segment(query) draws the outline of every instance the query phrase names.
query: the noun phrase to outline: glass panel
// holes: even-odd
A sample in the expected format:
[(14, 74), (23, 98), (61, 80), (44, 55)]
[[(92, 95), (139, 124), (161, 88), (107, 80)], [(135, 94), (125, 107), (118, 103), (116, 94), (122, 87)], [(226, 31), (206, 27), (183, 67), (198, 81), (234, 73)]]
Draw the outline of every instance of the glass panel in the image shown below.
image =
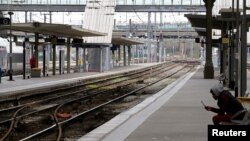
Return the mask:
[(152, 0), (145, 0), (145, 5), (151, 5), (152, 4)]
[(164, 5), (172, 5), (172, 0), (164, 0)]
[(82, 4), (80, 5), (86, 4), (86, 0), (79, 0), (79, 4)]
[(30, 0), (28, 4), (37, 4), (37, 0)]
[(138, 5), (142, 5), (143, 4), (143, 0), (135, 0), (135, 4)]
[(79, 4), (83, 4), (85, 0), (78, 0), (77, 3)]
[(86, 1), (88, 0), (80, 0), (80, 4), (86, 4)]
[(125, 1), (126, 0), (115, 0), (117, 1), (117, 5), (124, 5)]
[(39, 4), (40, 0), (34, 0), (34, 4)]
[(73, 5), (77, 4), (77, 0), (69, 0), (71, 1), (67, 4), (72, 5)]
[(57, 0), (51, 0), (51, 4), (57, 4)]
[(182, 0), (182, 4), (185, 5), (190, 5), (191, 4), (191, 0)]
[(155, 0), (155, 5), (161, 5), (162, 4), (162, 0)]
[(1, 0), (2, 4), (8, 4), (9, 2), (9, 0), (2, 0), (2, 2)]
[(192, 0), (192, 5), (200, 5), (201, 4), (201, 0)]
[(68, 0), (61, 0), (61, 4), (68, 4)]
[(125, 5), (133, 5), (133, 0), (127, 0), (127, 4)]
[[(181, 0), (173, 0), (173, 5), (180, 5), (181, 4)], [(184, 0), (184, 1), (185, 1), (186, 0)]]
[(48, 4), (48, 0), (40, 0), (39, 4)]

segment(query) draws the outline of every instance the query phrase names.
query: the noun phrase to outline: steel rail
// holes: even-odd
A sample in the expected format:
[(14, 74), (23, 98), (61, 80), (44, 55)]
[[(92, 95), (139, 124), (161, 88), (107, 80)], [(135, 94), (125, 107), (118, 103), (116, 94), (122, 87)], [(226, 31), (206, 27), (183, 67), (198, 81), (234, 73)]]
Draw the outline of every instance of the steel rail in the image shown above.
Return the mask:
[(22, 110), (27, 107), (23, 107), (19, 109), (14, 113), (12, 120), (12, 121), (8, 130), (4, 136), (0, 139), (0, 141), (5, 141), (11, 133), (13, 130), (16, 120), (17, 114)]

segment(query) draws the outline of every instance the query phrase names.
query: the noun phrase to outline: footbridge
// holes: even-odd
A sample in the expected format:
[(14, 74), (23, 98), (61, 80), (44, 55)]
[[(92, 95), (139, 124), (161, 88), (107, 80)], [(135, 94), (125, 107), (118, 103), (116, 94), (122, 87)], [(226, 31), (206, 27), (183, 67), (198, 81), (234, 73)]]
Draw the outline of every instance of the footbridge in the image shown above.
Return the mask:
[[(207, 10), (206, 9), (202, 0), (116, 0), (115, 7), (115, 12), (204, 12)], [(42, 12), (85, 12), (87, 2), (88, 3), (97, 3), (100, 1), (96, 0), (43, 0), (0, 0), (0, 11), (19, 11)], [(90, 8), (96, 9), (102, 7), (100, 4), (100, 7), (87, 7)]]

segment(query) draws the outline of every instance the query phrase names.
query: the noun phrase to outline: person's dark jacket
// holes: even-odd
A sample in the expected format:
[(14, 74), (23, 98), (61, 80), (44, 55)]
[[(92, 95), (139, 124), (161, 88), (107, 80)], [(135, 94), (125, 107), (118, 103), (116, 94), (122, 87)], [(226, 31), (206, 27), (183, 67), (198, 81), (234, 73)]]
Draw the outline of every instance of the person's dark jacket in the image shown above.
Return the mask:
[(241, 103), (227, 90), (223, 90), (218, 97), (217, 102), (217, 106), (218, 104), (219, 109), (215, 108), (213, 108), (210, 110), (219, 114), (226, 114), (231, 116), (238, 112), (239, 111), (240, 111), (244, 109)]

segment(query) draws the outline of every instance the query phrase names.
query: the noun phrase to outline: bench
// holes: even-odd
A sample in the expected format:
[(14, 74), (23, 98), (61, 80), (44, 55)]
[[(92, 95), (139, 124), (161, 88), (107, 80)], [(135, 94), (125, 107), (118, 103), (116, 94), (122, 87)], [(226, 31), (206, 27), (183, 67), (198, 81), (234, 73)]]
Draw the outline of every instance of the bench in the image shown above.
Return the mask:
[[(245, 109), (243, 110), (242, 110), (233, 115), (231, 119), (232, 124), (241, 125), (250, 125), (250, 110)], [(244, 116), (242, 120), (235, 120), (234, 118), (238, 116), (240, 114), (242, 114), (243, 112)]]
[(41, 69), (39, 68), (32, 68), (31, 71), (31, 77), (40, 77), (41, 75)]
[[(250, 97), (237, 97), (237, 98), (241, 103), (243, 105), (244, 109), (234, 114), (231, 118), (230, 122), (222, 122), (219, 124), (224, 125), (250, 125)], [(239, 115), (241, 114), (244, 114), (244, 116), (242, 120), (236, 120), (235, 118)]]
[(244, 108), (247, 108), (245, 109), (250, 110), (250, 97), (238, 97), (236, 98), (240, 101)]

